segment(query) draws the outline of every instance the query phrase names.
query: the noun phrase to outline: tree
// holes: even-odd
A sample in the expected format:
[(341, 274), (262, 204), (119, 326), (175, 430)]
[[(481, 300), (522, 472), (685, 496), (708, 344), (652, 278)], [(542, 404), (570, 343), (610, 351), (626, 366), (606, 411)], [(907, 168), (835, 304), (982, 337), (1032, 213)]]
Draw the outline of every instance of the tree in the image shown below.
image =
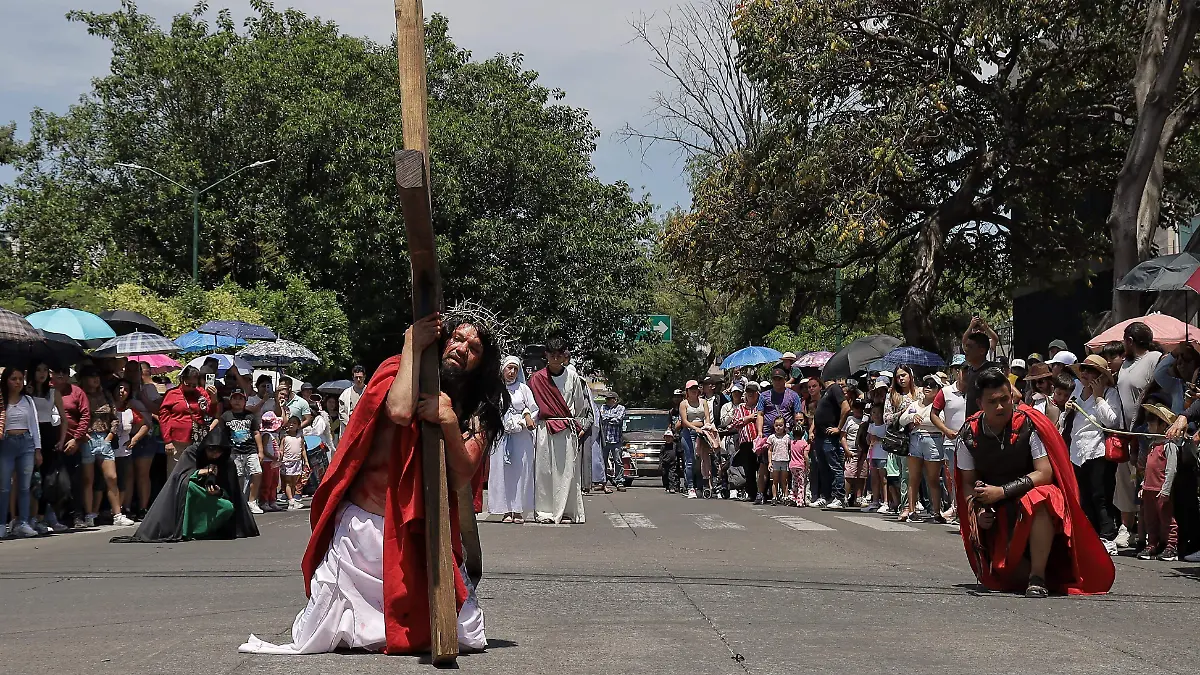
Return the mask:
[[(16, 158), (17, 179), (0, 191), (0, 224), (12, 245), (0, 250), (0, 268), (57, 288), (77, 277), (102, 288), (131, 279), (167, 297), (181, 291), (190, 275), (191, 223), (188, 195), (151, 174), (115, 168), (116, 161), (150, 166), (186, 185), (205, 185), (254, 160), (277, 159), (270, 167), (243, 174), (201, 198), (200, 279), (205, 288), (230, 280), (242, 288), (264, 287), (289, 294), (293, 278), (305, 278), (316, 291), (331, 291), (348, 318), (355, 358), (371, 365), (396, 352), (409, 320), (409, 271), (391, 157), (401, 140), (395, 47), (343, 34), (335, 25), (293, 10), (277, 11), (267, 0), (252, 0), (253, 13), (239, 28), (228, 10), (210, 12), (205, 1), (164, 29), (126, 0), (117, 12), (72, 12), (68, 17), (113, 46), (110, 71), (64, 115), (34, 110), (29, 141)], [(547, 329), (568, 326), (581, 353), (616, 345), (615, 331), (646, 309), (650, 204), (632, 199), (627, 185), (602, 183), (589, 160), (598, 134), (584, 110), (560, 104), (563, 92), (544, 87), (516, 54), (477, 61), (453, 44), (446, 19), (436, 15), (427, 24), (434, 212), (447, 299), (472, 298), (515, 319), (520, 340), (542, 340)]]
[[(1108, 222), (1112, 236), (1114, 259), (1113, 281), (1114, 285), (1112, 322), (1116, 323), (1141, 315), (1139, 295), (1115, 290), (1126, 274), (1140, 262), (1149, 258), (1151, 242), (1158, 229), (1167, 153), (1176, 138), (1189, 129), (1200, 106), (1200, 76), (1196, 72), (1194, 44), (1197, 29), (1200, 25), (1200, 11), (1195, 0), (1149, 0), (1145, 8), (1146, 21), (1132, 85), (1136, 104), (1136, 121), (1121, 170), (1118, 175)], [(1189, 63), (1192, 71), (1187, 79), (1187, 93), (1181, 93), (1180, 86)]]
[(702, 240), (717, 218), (738, 215), (753, 239), (768, 242), (769, 263), (829, 271), (858, 263), (878, 264), (904, 281), (887, 295), (902, 306), (900, 320), (908, 344), (938, 349), (937, 311), (945, 277), (973, 277), (982, 272), (990, 283), (981, 284), (993, 297), (1025, 280), (1076, 267), (1080, 260), (1105, 253), (1096, 225), (1082, 220), (1079, 207), (1087, 190), (1110, 184), (1115, 176), (1118, 128), (1113, 113), (1125, 108), (1130, 96), (1122, 85), (1131, 33), (1123, 6), (1041, 0), (913, 3), (902, 0), (851, 0), (834, 4), (812, 0), (747, 0), (734, 18), (743, 69), (761, 88), (770, 115), (779, 121), (771, 141), (727, 160), (704, 191), (710, 201), (693, 227)]

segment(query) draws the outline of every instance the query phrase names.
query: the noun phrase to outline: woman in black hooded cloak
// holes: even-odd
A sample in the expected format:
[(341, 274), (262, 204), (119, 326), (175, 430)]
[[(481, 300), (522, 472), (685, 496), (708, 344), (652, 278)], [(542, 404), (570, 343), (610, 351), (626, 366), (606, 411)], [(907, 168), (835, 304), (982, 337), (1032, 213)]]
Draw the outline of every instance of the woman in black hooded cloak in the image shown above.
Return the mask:
[(179, 458), (174, 470), (133, 536), (114, 537), (111, 541), (115, 543), (139, 542), (143, 543), (174, 542), (195, 539), (229, 539), (258, 536), (259, 532), (240, 487), (236, 469), (231, 457), (231, 446), (223, 424), (211, 431), (202, 441), (187, 448)]

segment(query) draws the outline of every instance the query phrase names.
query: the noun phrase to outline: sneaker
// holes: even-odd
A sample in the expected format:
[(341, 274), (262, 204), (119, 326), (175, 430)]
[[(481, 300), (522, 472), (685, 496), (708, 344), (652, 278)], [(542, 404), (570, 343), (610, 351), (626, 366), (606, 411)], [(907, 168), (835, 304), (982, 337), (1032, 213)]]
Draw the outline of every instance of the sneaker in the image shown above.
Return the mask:
[(37, 534), (42, 535), (49, 533), (52, 529), (44, 522), (40, 520), (32, 524), (32, 526), (37, 533)]
[(1181, 558), (1184, 562), (1200, 563), (1200, 550), (1198, 550)]
[(872, 512), (878, 511), (881, 505), (879, 502), (871, 502), (861, 508), (861, 512), (867, 513)]
[(811, 504), (812, 507), (817, 508), (826, 508), (828, 504), (825, 499), (820, 498)]
[(99, 514), (87, 514), (84, 518), (84, 527), (89, 528), (95, 527), (95, 521)]
[(693, 488), (687, 491), (686, 499), (696, 499), (698, 496), (696, 490)]
[(888, 505), (884, 504), (878, 509), (877, 513), (881, 515), (894, 515), (897, 513), (888, 507)]
[(1171, 562), (1179, 560), (1178, 552), (1175, 546), (1167, 545), (1156, 559), (1160, 561)]
[(73, 529), (83, 529), (85, 526), (85, 521), (80, 517), (76, 516), (73, 521)]
[(823, 507), (833, 510), (840, 510), (845, 508), (845, 504), (839, 499), (834, 499), (834, 501), (830, 502), (827, 506)]
[(19, 522), (12, 530), (12, 535), (16, 537), (25, 538), (38, 536), (38, 532), (26, 522)]
[(1160, 552), (1158, 548), (1148, 546), (1137, 552), (1136, 557), (1140, 560), (1154, 560)]
[(923, 513), (927, 510), (926, 509), (923, 503), (919, 501), (916, 508), (916, 512), (919, 513)]
[(754, 501), (754, 505), (758, 505), (759, 506), (764, 505), (764, 499), (763, 495), (759, 494), (760, 495), (757, 495)]
[(8, 537), (8, 524), (0, 524), (0, 541)]
[(710, 499), (712, 498), (712, 494), (710, 489), (709, 488), (705, 488), (702, 493), (704, 499)]
[(134, 521), (123, 514), (118, 513), (113, 519), (113, 526), (126, 527), (137, 525)]
[(260, 514), (264, 513), (263, 509), (258, 505), (257, 500), (249, 500), (248, 505), (249, 511), (253, 514)]
[(1103, 544), (1110, 556), (1115, 556), (1119, 553), (1115, 542), (1111, 540), (1102, 539)]
[(1129, 548), (1130, 544), (1131, 534), (1125, 525), (1121, 525), (1115, 539), (1115, 543), (1118, 548)]

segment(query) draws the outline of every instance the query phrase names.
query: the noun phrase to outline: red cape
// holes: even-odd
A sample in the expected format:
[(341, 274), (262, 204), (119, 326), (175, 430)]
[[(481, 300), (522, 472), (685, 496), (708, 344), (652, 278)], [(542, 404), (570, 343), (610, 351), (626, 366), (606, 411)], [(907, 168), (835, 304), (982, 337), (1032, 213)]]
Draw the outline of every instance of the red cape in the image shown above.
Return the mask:
[[(1046, 416), (1030, 406), (1019, 404), (1013, 416), (1026, 415), (1033, 424), (1047, 451), (1053, 470), (1052, 486), (1040, 486), (1022, 497), (1019, 506), (1023, 516), (1031, 516), (1035, 508), (1042, 505), (1049, 510), (1059, 533), (1047, 564), (1047, 583), (1051, 591), (1070, 594), (1103, 594), (1109, 591), (1116, 577), (1114, 564), (1080, 505), (1078, 486), (1066, 444), (1056, 427)], [(1032, 521), (1031, 517), (1018, 517), (1015, 523), (1003, 516), (1004, 510), (997, 511), (996, 524), (981, 537), (983, 551), (976, 550), (971, 538), (974, 519), (970, 517), (962, 473), (956, 468), (956, 500), (960, 516), (960, 529), (969, 561), (979, 581), (992, 591), (1024, 591), (1024, 580), (1008, 577), (1019, 564), (1024, 556)], [(969, 425), (983, 413), (977, 413), (968, 420)]]
[[(418, 422), (396, 430), (390, 461), (384, 520), (383, 565), (383, 607), (387, 654), (407, 654), (429, 651), (431, 644), (424, 522), (423, 481)], [(360, 399), (344, 432), (337, 453), (313, 499), (311, 510), (312, 535), (302, 561), (306, 594), (311, 597), (310, 580), (327, 553), (336, 526), (337, 512), (371, 450), (378, 423), (383, 415), (386, 396), (399, 369), (400, 355), (383, 363), (375, 373)], [(449, 501), (457, 607), (459, 611), (468, 596), (460, 570), (463, 559), (456, 498)]]

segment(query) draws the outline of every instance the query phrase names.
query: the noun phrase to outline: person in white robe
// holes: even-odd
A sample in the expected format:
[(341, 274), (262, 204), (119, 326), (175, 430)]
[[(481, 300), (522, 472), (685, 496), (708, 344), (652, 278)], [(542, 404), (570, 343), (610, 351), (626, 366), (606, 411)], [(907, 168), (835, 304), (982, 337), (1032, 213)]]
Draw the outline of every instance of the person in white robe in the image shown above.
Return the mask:
[(585, 518), (581, 482), (581, 441), (586, 438), (594, 422), (593, 404), (587, 383), (568, 365), (570, 354), (561, 340), (550, 340), (547, 346), (547, 368), (534, 374), (529, 385), (540, 412), (535, 432), (535, 508), (537, 521), (544, 524), (583, 523)]
[(511, 400), (510, 406), (503, 416), (503, 433), (496, 443), (490, 458), (490, 470), (488, 482), (488, 510), (491, 514), (503, 516), (503, 522), (522, 524), (526, 517), (532, 518), (534, 513), (533, 485), (534, 451), (533, 431), (536, 427), (538, 408), (531, 391), (524, 381), (520, 360), (513, 355), (504, 359), (502, 371)]

